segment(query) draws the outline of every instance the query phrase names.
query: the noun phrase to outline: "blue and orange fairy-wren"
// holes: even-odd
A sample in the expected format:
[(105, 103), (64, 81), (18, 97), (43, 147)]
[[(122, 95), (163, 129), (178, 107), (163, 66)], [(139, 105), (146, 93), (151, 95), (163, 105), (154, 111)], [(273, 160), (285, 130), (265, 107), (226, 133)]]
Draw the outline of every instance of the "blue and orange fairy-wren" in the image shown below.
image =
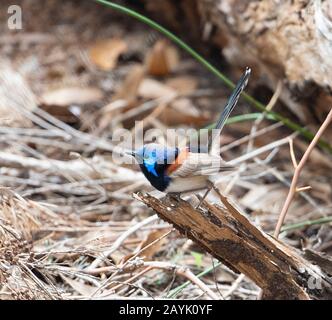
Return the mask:
[(222, 171), (227, 171), (235, 169), (226, 163), (219, 155), (214, 152), (215, 139), (219, 139), (220, 134), (230, 114), (236, 105), (239, 98), (248, 81), (251, 70), (246, 68), (225, 106), (214, 129), (219, 130), (217, 135), (210, 139), (206, 152), (194, 152), (188, 147), (180, 150), (176, 147), (169, 147), (155, 143), (150, 143), (133, 152), (129, 152), (138, 162), (143, 173), (150, 183), (154, 187), (160, 191), (168, 193), (175, 193), (179, 194), (194, 191), (202, 190), (210, 187), (211, 177)]

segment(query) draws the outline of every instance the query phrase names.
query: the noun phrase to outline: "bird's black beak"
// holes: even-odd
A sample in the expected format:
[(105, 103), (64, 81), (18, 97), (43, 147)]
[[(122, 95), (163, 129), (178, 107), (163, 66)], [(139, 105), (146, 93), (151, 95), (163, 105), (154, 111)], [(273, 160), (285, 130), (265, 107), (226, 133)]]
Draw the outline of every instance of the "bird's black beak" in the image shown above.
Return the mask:
[(136, 152), (135, 151), (127, 150), (123, 152), (126, 153), (124, 154), (131, 156), (136, 157)]

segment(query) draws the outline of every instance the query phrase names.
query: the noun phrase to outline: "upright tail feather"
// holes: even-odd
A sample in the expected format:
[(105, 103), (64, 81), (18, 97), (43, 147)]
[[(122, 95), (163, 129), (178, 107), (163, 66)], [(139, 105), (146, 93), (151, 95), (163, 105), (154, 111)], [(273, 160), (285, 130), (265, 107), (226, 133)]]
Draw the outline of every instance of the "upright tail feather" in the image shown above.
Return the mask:
[(251, 70), (248, 66), (245, 71), (242, 75), (231, 95), (227, 102), (225, 107), (219, 118), (219, 119), (214, 129), (218, 129), (219, 133), (211, 136), (211, 139), (209, 143), (209, 151), (210, 151), (213, 145), (213, 138), (219, 138), (221, 132), (228, 118), (236, 105), (238, 101), (239, 97), (246, 86), (251, 72)]
[(230, 114), (236, 105), (240, 95), (246, 86), (251, 72), (251, 69), (247, 67), (245, 71), (242, 75), (235, 88), (227, 102), (226, 106), (221, 114), (219, 119), (214, 129), (218, 129), (222, 130), (224, 125)]

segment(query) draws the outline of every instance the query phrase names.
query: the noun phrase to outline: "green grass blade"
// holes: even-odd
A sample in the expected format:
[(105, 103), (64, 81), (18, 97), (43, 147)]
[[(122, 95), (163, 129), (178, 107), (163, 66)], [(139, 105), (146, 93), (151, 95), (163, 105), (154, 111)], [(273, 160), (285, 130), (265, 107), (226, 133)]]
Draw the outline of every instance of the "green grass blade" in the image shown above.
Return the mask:
[[(211, 64), (199, 54), (178, 37), (168, 30), (149, 18), (139, 13), (124, 6), (105, 0), (93, 0), (98, 3), (102, 4), (125, 14), (134, 18), (148, 25), (161, 33), (170, 39), (203, 65), (211, 72), (215, 75), (227, 86), (232, 89), (235, 87), (235, 84)], [(276, 121), (281, 121), (286, 126), (294, 131), (298, 132), (308, 140), (311, 141), (315, 135), (312, 132), (298, 124), (283, 116), (276, 112), (268, 111), (263, 104), (251, 96), (243, 92), (242, 95), (246, 101), (253, 105), (257, 109), (262, 112), (264, 112)], [(332, 147), (325, 141), (321, 139), (318, 144), (322, 148), (328, 151), (332, 154)]]
[(324, 217), (319, 219), (311, 220), (306, 220), (298, 223), (290, 224), (286, 225), (281, 228), (281, 232), (285, 231), (289, 231), (294, 230), (313, 225), (323, 224), (327, 223), (332, 222), (332, 217), (330, 216), (328, 217)]
[[(233, 116), (228, 118), (226, 122), (226, 124), (231, 124), (236, 123), (249, 121), (253, 121), (260, 118), (263, 115), (260, 113), (247, 113), (249, 114), (245, 114)], [(202, 129), (212, 129), (215, 127), (216, 123), (212, 123)], [(267, 115), (266, 114), (265, 118), (270, 120), (274, 120), (273, 116)]]

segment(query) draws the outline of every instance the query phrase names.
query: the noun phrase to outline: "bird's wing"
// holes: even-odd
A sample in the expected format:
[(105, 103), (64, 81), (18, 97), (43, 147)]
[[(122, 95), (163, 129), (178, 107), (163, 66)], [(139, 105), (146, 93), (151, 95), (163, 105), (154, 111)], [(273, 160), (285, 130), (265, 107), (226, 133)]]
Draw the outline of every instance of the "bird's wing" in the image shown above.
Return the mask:
[(193, 153), (187, 151), (187, 155), (182, 157), (182, 161), (177, 163), (176, 165), (172, 165), (168, 168), (167, 172), (170, 177), (184, 177), (206, 175), (212, 175), (217, 173), (221, 171), (229, 171), (235, 168), (229, 165), (218, 156), (209, 154)]

